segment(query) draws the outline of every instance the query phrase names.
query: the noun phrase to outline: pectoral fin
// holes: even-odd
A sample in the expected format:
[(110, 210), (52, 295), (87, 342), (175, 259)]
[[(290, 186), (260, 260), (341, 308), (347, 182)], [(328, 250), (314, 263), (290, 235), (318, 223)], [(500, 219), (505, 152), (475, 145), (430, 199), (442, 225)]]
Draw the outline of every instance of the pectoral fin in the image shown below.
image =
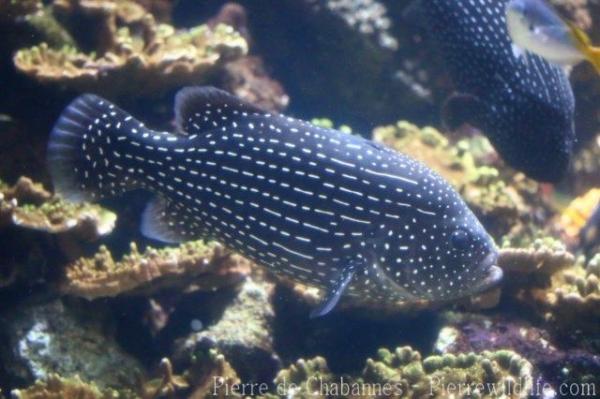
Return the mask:
[(446, 128), (452, 131), (456, 130), (465, 124), (469, 124), (475, 127), (479, 127), (478, 121), (485, 111), (485, 105), (477, 96), (465, 93), (455, 93), (448, 98), (444, 104), (442, 110), (442, 121)]
[(336, 306), (344, 292), (349, 285), (358, 268), (363, 264), (358, 260), (353, 260), (340, 272), (336, 280), (330, 286), (322, 302), (314, 309), (310, 312), (310, 318), (314, 318), (326, 315)]

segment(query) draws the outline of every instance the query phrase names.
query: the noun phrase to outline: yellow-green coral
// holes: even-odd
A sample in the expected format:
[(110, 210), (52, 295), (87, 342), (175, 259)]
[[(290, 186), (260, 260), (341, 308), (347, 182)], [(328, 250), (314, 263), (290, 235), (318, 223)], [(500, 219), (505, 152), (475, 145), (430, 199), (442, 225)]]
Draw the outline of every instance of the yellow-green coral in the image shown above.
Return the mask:
[(116, 215), (97, 205), (88, 203), (76, 204), (70, 203), (53, 196), (44, 190), (42, 186), (33, 182), (29, 179), (22, 177), (13, 187), (9, 187), (5, 184), (0, 187), (0, 224), (13, 224), (21, 227), (53, 233), (60, 233), (73, 232), (84, 239), (93, 239), (109, 233), (113, 230), (116, 220)]
[(122, 294), (145, 294), (169, 287), (184, 287), (193, 286), (198, 289), (211, 290), (227, 285), (233, 284), (249, 273), (250, 263), (244, 259), (225, 250), (217, 243), (206, 243), (202, 241), (186, 242), (178, 247), (158, 250), (149, 247), (143, 254), (139, 252), (135, 243), (131, 243), (131, 252), (120, 261), (115, 261), (107, 248), (103, 246), (92, 258), (81, 258), (66, 266), (65, 275), (61, 288), (64, 293), (89, 299), (114, 296)]
[(436, 356), (431, 356), (422, 360), (420, 353), (409, 347), (401, 347), (392, 352), (386, 349), (379, 349), (376, 359), (368, 359), (360, 376), (336, 376), (329, 369), (325, 360), (319, 357), (309, 360), (299, 360), (289, 368), (281, 371), (274, 381), (281, 391), (264, 396), (268, 398), (286, 397), (291, 398), (314, 398), (327, 396), (356, 399), (378, 397), (419, 398), (525, 398), (529, 393), (533, 384), (531, 364), (521, 356), (511, 351), (502, 351)]
[(152, 15), (139, 5), (129, 0), (104, 0), (100, 1), (64, 0), (53, 3), (55, 13), (64, 14), (64, 19), (75, 18), (81, 14), (94, 18), (93, 26), (95, 51), (85, 52), (71, 45), (53, 49), (45, 42), (31, 48), (19, 50), (14, 57), (15, 66), (21, 72), (43, 83), (57, 83), (81, 91), (92, 91), (114, 96), (122, 94), (157, 95), (167, 90), (193, 83), (197, 84), (203, 82), (225, 62), (239, 57), (247, 53), (248, 47), (245, 39), (230, 26), (220, 24), (214, 27), (203, 25), (187, 30), (178, 31), (171, 25), (157, 23)]
[(112, 390), (101, 391), (97, 386), (92, 383), (86, 383), (77, 377), (71, 378), (63, 378), (55, 374), (48, 377), (46, 380), (37, 382), (33, 385), (25, 389), (16, 389), (11, 392), (13, 398), (18, 399), (134, 399), (135, 395), (128, 393), (122, 393)]
[(505, 272), (527, 274), (531, 273), (542, 274), (548, 276), (563, 268), (573, 265), (575, 262), (575, 256), (569, 252), (561, 241), (548, 236), (535, 239), (530, 245), (518, 248), (510, 247), (510, 241), (503, 241), (498, 262)]

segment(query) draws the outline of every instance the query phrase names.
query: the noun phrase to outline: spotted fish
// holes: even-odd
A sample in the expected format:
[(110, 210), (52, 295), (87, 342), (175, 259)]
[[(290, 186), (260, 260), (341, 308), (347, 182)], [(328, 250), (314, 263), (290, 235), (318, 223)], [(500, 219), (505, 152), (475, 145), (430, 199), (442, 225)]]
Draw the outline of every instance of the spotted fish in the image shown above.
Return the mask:
[(449, 73), (456, 87), (457, 93), (448, 99), (442, 115), (449, 129), (455, 129), (466, 123), (481, 129), (488, 137), (503, 159), (510, 165), (538, 181), (555, 182), (563, 177), (569, 165), (575, 139), (574, 126), (574, 113), (575, 103), (570, 83), (562, 68), (552, 65), (542, 58), (529, 52), (524, 53), (514, 46), (507, 30), (506, 17), (506, 6), (509, 0), (419, 0), (410, 9), (422, 21), (447, 65)]
[(57, 193), (73, 201), (94, 200), (141, 188), (156, 195), (143, 212), (142, 233), (151, 238), (172, 243), (201, 238), (215, 239), (271, 270), (293, 280), (322, 288), (327, 293), (323, 303), (312, 312), (313, 316), (323, 315), (333, 308), (343, 294), (377, 304), (417, 301), (445, 301), (470, 295), (499, 282), (502, 274), (496, 264), (497, 252), (492, 240), (459, 196), (445, 180), (421, 164), (392, 150), (360, 137), (322, 128), (287, 116), (267, 113), (215, 88), (194, 87), (182, 89), (177, 95), (175, 109), (178, 133), (154, 131), (108, 101), (93, 95), (82, 95), (67, 107), (52, 131), (48, 147), (49, 167)]

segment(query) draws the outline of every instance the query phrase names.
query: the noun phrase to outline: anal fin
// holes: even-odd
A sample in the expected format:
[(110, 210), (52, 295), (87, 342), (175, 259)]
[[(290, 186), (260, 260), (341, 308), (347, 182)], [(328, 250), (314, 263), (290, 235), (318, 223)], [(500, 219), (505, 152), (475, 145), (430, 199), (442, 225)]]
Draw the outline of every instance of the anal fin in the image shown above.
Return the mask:
[(189, 237), (186, 238), (178, 228), (179, 226), (177, 221), (181, 216), (176, 208), (171, 205), (168, 200), (160, 196), (156, 196), (148, 203), (142, 215), (141, 227), (141, 231), (143, 235), (149, 238), (166, 243), (179, 243), (189, 239)]
[(336, 306), (346, 289), (349, 285), (358, 268), (362, 265), (359, 260), (353, 260), (340, 272), (336, 279), (329, 288), (322, 302), (314, 309), (310, 313), (310, 318), (314, 318), (323, 316), (327, 314)]

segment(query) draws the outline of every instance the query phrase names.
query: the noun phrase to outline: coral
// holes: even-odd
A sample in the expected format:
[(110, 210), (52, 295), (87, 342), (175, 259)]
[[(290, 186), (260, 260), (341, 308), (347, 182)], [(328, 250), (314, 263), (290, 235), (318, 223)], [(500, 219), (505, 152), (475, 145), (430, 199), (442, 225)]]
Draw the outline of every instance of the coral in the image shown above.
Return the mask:
[[(533, 384), (532, 375), (532, 365), (524, 358), (514, 352), (501, 350), (493, 352), (485, 351), (479, 354), (472, 353), (453, 355), (431, 356), (421, 360), (420, 354), (407, 347), (397, 348), (394, 353), (384, 349), (379, 351), (378, 360), (368, 360), (363, 374), (366, 382), (378, 382), (382, 383), (392, 381), (398, 383), (408, 397), (420, 398), (429, 397), (441, 398), (456, 395), (463, 397), (474, 395), (484, 398), (498, 398), (502, 397), (517, 398), (526, 398)], [(462, 387), (462, 394), (456, 391), (457, 387)]]
[(180, 391), (184, 391), (190, 387), (187, 381), (184, 377), (174, 374), (172, 364), (168, 358), (162, 358), (160, 366), (162, 377), (156, 380), (152, 380), (144, 384), (141, 389), (142, 391), (142, 398), (147, 399), (153, 399), (163, 397), (174, 397), (174, 395)]
[[(443, 316), (443, 327), (440, 331), (435, 346), (439, 353), (446, 354), (452, 353), (456, 355), (469, 352), (493, 351), (507, 349), (517, 352), (535, 366), (535, 373), (534, 377), (536, 384), (532, 393), (541, 397), (552, 397), (551, 391), (558, 392), (561, 385), (566, 385), (570, 384), (580, 386), (584, 383), (593, 382), (597, 387), (600, 368), (600, 359), (593, 350), (577, 349), (570, 347), (565, 347), (565, 340), (561, 337), (555, 337), (541, 326), (537, 327), (517, 316), (497, 314), (492, 316), (451, 312), (446, 312)], [(585, 338), (578, 343), (580, 347)], [(595, 375), (591, 380), (589, 375)]]
[(600, 170), (600, 135), (597, 135), (594, 139), (589, 141), (585, 147), (574, 157), (572, 170), (573, 169), (571, 181), (573, 186), (573, 191), (579, 194), (585, 193), (592, 188), (596, 187), (600, 187), (600, 175), (597, 170)]
[(389, 31), (392, 24), (391, 20), (388, 15), (386, 7), (383, 3), (376, 0), (329, 0), (324, 2), (312, 0), (307, 0), (310, 3), (322, 4), (335, 15), (341, 18), (352, 28), (363, 34), (370, 36), (374, 36), (377, 42), (381, 47), (396, 50), (398, 47), (398, 42)]
[(596, 255), (584, 269), (581, 265), (556, 276), (553, 282), (552, 290), (547, 291), (546, 295), (540, 297), (549, 307), (550, 312), (547, 316), (558, 328), (564, 331), (568, 331), (576, 327), (591, 334), (600, 334), (600, 325), (596, 322), (600, 316), (600, 255)]
[(592, 28), (592, 19), (589, 7), (588, 0), (551, 0), (550, 2), (560, 10), (567, 14), (568, 18), (581, 28), (586, 30)]
[(89, 240), (95, 239), (111, 232), (115, 226), (116, 218), (115, 214), (104, 209), (97, 205), (89, 204), (72, 204), (53, 196), (40, 185), (22, 176), (15, 185), (10, 187), (0, 181), (0, 227), (12, 224), (24, 228), (42, 231), (50, 233), (71, 233), (79, 237)]
[(498, 168), (485, 165), (485, 159), (493, 156), (493, 151), (488, 141), (481, 137), (462, 140), (454, 145), (438, 131), (432, 127), (419, 128), (407, 122), (402, 121), (395, 124), (376, 128), (373, 133), (374, 140), (411, 156), (432, 168), (452, 183), (475, 212), (494, 235), (501, 236), (527, 219), (532, 210), (532, 203), (528, 200), (537, 189), (537, 184), (519, 174), (508, 176), (501, 176)]
[(149, 247), (143, 254), (139, 252), (135, 243), (131, 243), (131, 252), (120, 261), (115, 261), (107, 248), (102, 246), (93, 258), (81, 258), (66, 266), (64, 281), (61, 285), (61, 291), (66, 294), (92, 299), (103, 297), (110, 297), (124, 294), (133, 295), (147, 295), (161, 289), (177, 287), (181, 288), (200, 289), (212, 291), (219, 287), (230, 285), (237, 282), (249, 273), (250, 263), (244, 259), (225, 250), (219, 244), (197, 241), (185, 243), (177, 247), (158, 250)]
[(40, 0), (0, 0), (0, 22), (5, 23), (9, 21), (13, 21), (20, 17), (32, 14), (39, 11), (43, 8), (43, 2)]
[(255, 56), (245, 56), (236, 60), (226, 63), (223, 68), (222, 87), (228, 91), (263, 109), (271, 111), (282, 111), (288, 106), (289, 98), (280, 83), (268, 76), (263, 61), (259, 58)]
[[(564, 247), (559, 243), (555, 242), (559, 249), (555, 252), (543, 248), (529, 251), (509, 250), (508, 259), (516, 261), (510, 266), (504, 265), (507, 271), (505, 287), (505, 294), (518, 302), (521, 306), (531, 309), (548, 322), (557, 331), (567, 333), (574, 330), (596, 333), (600, 332), (600, 327), (596, 321), (600, 315), (600, 301), (599, 256), (592, 258), (586, 268), (583, 256), (577, 259), (572, 255), (564, 251)], [(515, 256), (523, 261), (530, 259), (527, 263), (516, 260)], [(509, 262), (506, 258), (503, 262)]]
[(56, 374), (51, 374), (45, 380), (36, 382), (35, 384), (25, 389), (16, 389), (11, 392), (14, 399), (108, 399), (114, 397), (121, 397), (109, 394), (104, 394), (93, 384), (88, 384), (82, 381), (79, 377), (67, 378), (62, 378)]
[[(194, 333), (177, 344), (177, 358), (185, 358), (187, 354), (195, 352), (197, 348), (207, 347), (216, 348), (228, 358), (232, 360), (234, 366), (239, 373), (249, 375), (259, 380), (261, 376), (255, 373), (273, 372), (279, 368), (279, 359), (273, 348), (273, 320), (275, 315), (272, 304), (273, 284), (257, 279), (248, 278), (240, 288), (235, 297), (227, 306), (217, 322), (202, 331)], [(260, 371), (256, 369), (256, 364), (261, 364)]]
[(535, 240), (530, 246), (524, 248), (502, 248), (499, 255), (498, 263), (507, 274), (529, 274), (533, 273), (548, 276), (563, 268), (573, 265), (575, 261), (574, 255), (568, 252), (564, 244), (560, 241), (551, 237), (546, 237)]
[(55, 50), (46, 43), (18, 51), (14, 57), (15, 66), (21, 72), (43, 83), (54, 83), (80, 91), (92, 91), (109, 96), (135, 93), (135, 95), (159, 95), (170, 89), (191, 83), (202, 83), (226, 62), (241, 56), (247, 52), (247, 42), (229, 26), (219, 24), (213, 28), (203, 25), (184, 31), (177, 31), (170, 25), (157, 23), (152, 15), (135, 2), (124, 0), (61, 0), (54, 3), (54, 12), (67, 21), (80, 19), (88, 22), (96, 36), (91, 38), (93, 52), (86, 52), (70, 45)]
[(195, 353), (191, 368), (186, 373), (186, 378), (193, 387), (191, 394), (187, 397), (190, 399), (203, 399), (208, 397), (212, 397), (220, 399), (232, 399), (241, 398), (242, 396), (235, 392), (231, 392), (231, 388), (241, 382), (235, 370), (222, 354), (214, 349), (212, 349), (207, 352)]
[(308, 360), (301, 359), (287, 369), (281, 371), (274, 382), (281, 390), (276, 394), (265, 395), (266, 398), (287, 397), (301, 398), (334, 397), (354, 398), (385, 397), (429, 398), (461, 397), (500, 398), (526, 398), (533, 384), (531, 364), (521, 356), (511, 351), (488, 351), (455, 355), (432, 356), (422, 359), (420, 353), (409, 347), (399, 347), (393, 352), (386, 349), (379, 349), (376, 359), (368, 359), (360, 376), (336, 376), (329, 369), (324, 358), (318, 357)]
[(592, 215), (597, 206), (600, 204), (600, 188), (596, 188), (590, 190), (581, 196), (574, 199), (570, 203), (561, 213), (559, 222), (560, 228), (564, 233), (565, 240), (572, 245), (578, 242), (580, 238), (580, 233)]
[(104, 335), (101, 326), (77, 313), (73, 307), (68, 307), (57, 300), (42, 305), (17, 307), (11, 314), (2, 317), (2, 338), (0, 348), (1, 361), (8, 375), (28, 383), (32, 383), (37, 380), (50, 378), (53, 373), (57, 373), (66, 378), (77, 375), (86, 381), (92, 381), (101, 388), (134, 388), (137, 384), (137, 374), (141, 374), (142, 367), (137, 361), (122, 350), (112, 338)]

